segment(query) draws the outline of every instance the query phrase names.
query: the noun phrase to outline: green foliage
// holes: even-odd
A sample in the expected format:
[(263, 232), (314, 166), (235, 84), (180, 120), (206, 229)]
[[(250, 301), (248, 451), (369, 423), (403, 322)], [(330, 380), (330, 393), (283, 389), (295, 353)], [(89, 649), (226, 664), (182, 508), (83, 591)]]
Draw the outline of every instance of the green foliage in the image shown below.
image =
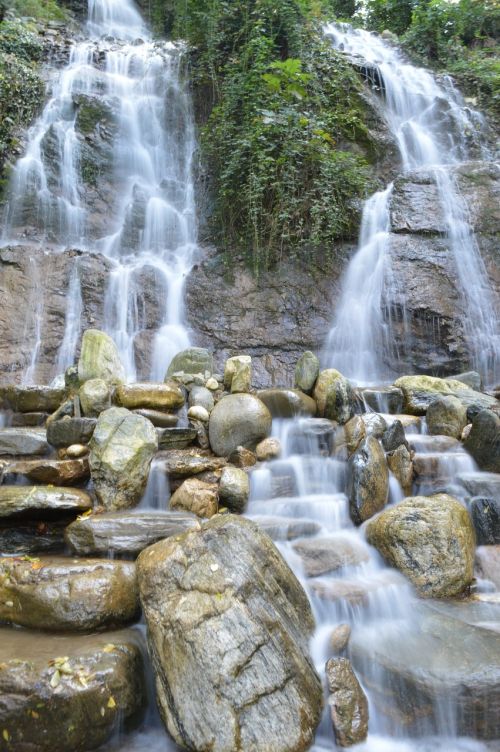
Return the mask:
[(336, 18), (350, 20), (360, 9), (363, 4), (361, 0), (333, 0), (330, 4), (332, 12)]
[(45, 22), (50, 21), (64, 21), (67, 17), (66, 11), (59, 6), (56, 0), (9, 0), (8, 6), (17, 16), (32, 18), (36, 20)]
[(186, 38), (192, 46), (191, 74), (197, 88), (203, 90), (204, 105), (209, 97), (208, 120), (201, 134), (201, 150), (213, 176), (214, 204), (211, 225), (213, 236), (223, 248), (244, 250), (255, 271), (271, 264), (283, 254), (297, 254), (308, 258), (319, 249), (332, 249), (336, 240), (357, 234), (359, 197), (365, 197), (371, 173), (355, 142), (368, 143), (360, 81), (347, 62), (324, 41), (316, 24), (325, 4), (306, 0), (235, 0), (226, 3), (213, 0), (170, 0), (171, 33)]
[(477, 99), (478, 105), (492, 117), (494, 123), (500, 120), (500, 61), (499, 56), (500, 6), (496, 0), (460, 0), (456, 3), (450, 3), (445, 0), (431, 0), (417, 6), (414, 11), (411, 25), (403, 39), (404, 46), (425, 63), (452, 74), (466, 94)]
[(6, 18), (0, 25), (0, 51), (6, 53), (12, 54), (27, 62), (38, 61), (42, 57), (43, 46), (38, 34), (20, 20), (16, 18)]
[(43, 101), (45, 93), (45, 86), (37, 70), (37, 63), (42, 56), (43, 46), (35, 26), (16, 17), (10, 13), (5, 15), (0, 23), (0, 190), (4, 187), (6, 180), (6, 162), (16, 144), (20, 129), (29, 125), (35, 116)]
[(371, 29), (381, 32), (387, 29), (399, 35), (405, 32), (409, 27), (412, 21), (412, 12), (417, 0), (367, 0), (366, 5), (366, 20), (367, 26)]

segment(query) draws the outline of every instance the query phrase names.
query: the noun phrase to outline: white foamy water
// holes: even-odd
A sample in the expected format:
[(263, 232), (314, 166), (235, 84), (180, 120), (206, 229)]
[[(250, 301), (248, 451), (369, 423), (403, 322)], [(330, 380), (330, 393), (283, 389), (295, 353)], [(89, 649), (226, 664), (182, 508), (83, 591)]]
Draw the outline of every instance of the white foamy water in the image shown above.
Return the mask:
[[(30, 132), (26, 153), (18, 162), (13, 173), (2, 242), (38, 242), (56, 249), (77, 248), (106, 256), (111, 264), (103, 311), (106, 330), (117, 342), (129, 379), (137, 376), (137, 348), (153, 353), (147, 369), (153, 380), (162, 380), (171, 357), (189, 344), (189, 336), (184, 324), (183, 289), (196, 249), (196, 225), (192, 165), (195, 143), (190, 101), (181, 73), (182, 51), (170, 43), (151, 41), (137, 9), (130, 0), (89, 0), (88, 39), (74, 45), (68, 64), (55, 81), (51, 98)], [(100, 208), (101, 219), (96, 223), (88, 188), (88, 145), (78, 117), (82, 106), (96, 109), (97, 131), (111, 138), (111, 164), (104, 168), (112, 173), (103, 177), (111, 187), (103, 199), (105, 206)], [(59, 372), (72, 363), (81, 334), (82, 302), (80, 277), (76, 268), (68, 284), (65, 332), (56, 361)], [(28, 310), (26, 345), (34, 353), (24, 376), (25, 383), (35, 382), (37, 359), (43, 340), (40, 312)], [(37, 298), (43, 306), (43, 280), (38, 277)], [(92, 158), (99, 160), (98, 146)]]
[[(370, 715), (368, 740), (352, 748), (359, 752), (485, 752), (490, 749), (484, 742), (459, 737), (456, 731), (458, 706), (453, 697), (445, 697), (423, 715), (410, 734), (396, 706), (387, 712), (377, 702), (377, 692), (385, 686), (390, 694), (398, 691), (393, 678), (372, 659), (379, 646), (396, 644), (414, 634), (419, 635), (421, 618), (417, 599), (408, 581), (396, 570), (388, 568), (374, 549), (367, 545), (362, 528), (356, 528), (350, 520), (346, 484), (347, 470), (340, 436), (331, 436), (326, 421), (306, 417), (288, 421), (273, 421), (273, 435), (281, 441), (282, 456), (257, 468), (251, 475), (251, 500), (246, 514), (270, 532), (282, 554), (308, 594), (316, 621), (316, 630), (310, 645), (311, 654), (318, 672), (324, 678), (325, 663), (332, 655), (330, 641), (333, 629), (340, 624), (348, 624), (352, 631), (349, 645), (358, 645), (347, 652), (368, 697)], [(440, 490), (449, 492), (454, 489), (456, 474), (470, 471), (475, 465), (452, 439), (410, 432), (407, 437), (413, 442), (418, 453), (436, 461), (433, 468)], [(311, 542), (314, 555), (328, 542), (337, 551), (351, 548), (356, 554), (355, 559), (335, 569), (314, 574), (307, 570), (307, 560), (300, 555), (300, 545)], [(327, 706), (311, 752), (323, 752), (336, 748), (329, 711)], [(395, 478), (390, 479), (389, 503), (398, 503), (404, 496)], [(368, 658), (364, 660), (360, 645), (366, 648)], [(415, 492), (423, 490), (423, 482), (415, 485)], [(408, 665), (413, 666), (413, 658), (408, 656)]]
[[(439, 83), (428, 71), (410, 65), (394, 47), (375, 35), (363, 30), (332, 24), (324, 30), (334, 46), (359, 64), (376, 70), (385, 121), (399, 148), (403, 172), (425, 169), (435, 182), (444, 217), (448, 246), (454, 262), (458, 287), (466, 302), (467, 315), (464, 325), (472, 366), (483, 373), (488, 382), (494, 383), (500, 375), (500, 336), (498, 314), (486, 271), (468, 217), (467, 209), (450, 170), (470, 158), (469, 143), (472, 134), (481, 128), (481, 116), (468, 109), (449, 78), (445, 78)], [(350, 262), (344, 277), (341, 294), (325, 350), (324, 360), (357, 383), (376, 383), (393, 377), (386, 362), (400, 359), (400, 353), (395, 352), (391, 322), (393, 303), (405, 298), (397, 277), (392, 274), (389, 249), (391, 185), (386, 190), (376, 194), (365, 203), (358, 251)]]

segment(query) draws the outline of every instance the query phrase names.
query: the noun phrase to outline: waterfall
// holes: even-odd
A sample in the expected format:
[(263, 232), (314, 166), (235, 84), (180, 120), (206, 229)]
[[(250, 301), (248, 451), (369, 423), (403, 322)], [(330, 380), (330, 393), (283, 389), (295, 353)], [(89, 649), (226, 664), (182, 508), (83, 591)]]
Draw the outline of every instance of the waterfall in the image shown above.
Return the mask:
[[(171, 357), (190, 343), (183, 316), (183, 287), (196, 251), (196, 223), (192, 166), (195, 142), (190, 99), (181, 74), (182, 49), (170, 43), (153, 41), (131, 0), (89, 0), (85, 40), (73, 44), (68, 63), (55, 81), (51, 97), (39, 119), (30, 130), (27, 149), (13, 171), (2, 243), (37, 242), (58, 252), (72, 247), (108, 257), (112, 265), (104, 301), (104, 328), (117, 342), (129, 379), (136, 378), (138, 337), (143, 333), (152, 334), (145, 346), (151, 352), (150, 377), (162, 380)], [(82, 327), (83, 306), (79, 276), (76, 270), (68, 282), (65, 334), (56, 360), (60, 371), (74, 362)], [(27, 383), (36, 380), (36, 357), (42, 344), (39, 324), (26, 347), (36, 352), (23, 379)], [(145, 302), (152, 281), (157, 297), (148, 307)], [(38, 298), (43, 299), (42, 279), (38, 281)]]
[[(482, 124), (480, 115), (467, 109), (449, 78), (440, 83), (427, 71), (408, 64), (395, 48), (371, 33), (344, 25), (326, 26), (326, 33), (334, 46), (366, 69), (375, 68), (381, 92), (384, 119), (398, 147), (403, 171), (427, 170), (436, 186), (444, 217), (448, 245), (454, 262), (458, 287), (466, 303), (467, 319), (463, 324), (472, 364), (491, 382), (500, 377), (500, 335), (494, 301), (486, 271), (471, 227), (467, 220), (467, 210), (452, 174), (453, 167), (469, 159), (469, 136)], [(326, 346), (325, 361), (359, 383), (382, 382), (394, 378), (386, 363), (395, 343), (391, 323), (392, 302), (404, 298), (404, 290), (399, 289), (397, 279), (391, 274), (390, 253), (390, 230), (391, 186), (367, 200), (364, 207), (359, 247), (344, 276), (342, 291)]]

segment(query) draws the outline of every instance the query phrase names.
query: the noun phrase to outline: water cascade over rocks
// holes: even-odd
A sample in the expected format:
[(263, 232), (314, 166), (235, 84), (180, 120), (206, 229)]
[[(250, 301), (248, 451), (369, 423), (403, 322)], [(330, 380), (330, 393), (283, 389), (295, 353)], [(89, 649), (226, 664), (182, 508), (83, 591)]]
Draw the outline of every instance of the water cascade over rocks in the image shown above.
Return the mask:
[[(172, 356), (190, 343), (183, 321), (183, 286), (197, 246), (192, 168), (194, 133), (189, 97), (182, 80), (182, 50), (170, 43), (149, 41), (149, 34), (131, 0), (89, 0), (88, 38), (74, 44), (68, 64), (55, 81), (51, 98), (30, 133), (26, 153), (15, 166), (7, 205), (2, 242), (35, 242), (60, 248), (78, 248), (87, 253), (99, 253), (109, 260), (110, 272), (104, 303), (105, 327), (118, 346), (129, 380), (136, 376), (136, 349), (150, 316), (154, 316), (154, 342), (147, 343), (152, 350), (151, 377), (162, 379)], [(58, 373), (73, 363), (81, 332), (82, 309), (80, 259), (75, 259), (67, 296), (65, 334), (57, 356)], [(28, 308), (26, 349), (33, 354), (24, 374), (24, 383), (36, 382), (44, 307), (48, 304), (39, 270), (34, 267), (33, 274), (38, 277), (36, 301)]]
[[(424, 212), (434, 212), (436, 204), (441, 207), (439, 234), (445, 239), (448, 254), (452, 257), (459, 293), (467, 301), (464, 327), (469, 355), (475, 369), (481, 372), (488, 383), (495, 384), (500, 377), (500, 341), (499, 318), (487, 273), (474, 236), (468, 207), (460, 194), (456, 169), (471, 159), (474, 134), (481, 133), (481, 116), (468, 108), (448, 77), (439, 82), (427, 71), (410, 65), (395, 47), (374, 34), (347, 25), (326, 26), (326, 34), (336, 48), (345, 53), (373, 84), (382, 101), (382, 114), (399, 149), (403, 174), (424, 185), (422, 192), (427, 205), (419, 208)], [(406, 229), (394, 221), (401, 208), (393, 203), (393, 183), (384, 190), (376, 193), (364, 205), (359, 246), (345, 273), (343, 288), (325, 350), (324, 361), (358, 383), (379, 383), (395, 375), (388, 363), (397, 364), (399, 374), (412, 349), (409, 327), (405, 325), (405, 290), (394, 268), (391, 229), (395, 223), (399, 232)], [(395, 351), (394, 323), (400, 321), (405, 329), (404, 351)], [(411, 196), (411, 184), (408, 188), (406, 212), (411, 213), (419, 199), (417, 195)], [(423, 231), (434, 231), (429, 227), (421, 227)]]
[[(342, 300), (328, 369), (309, 350), (298, 359), (294, 387), (255, 389), (256, 366), (247, 352), (217, 364), (209, 350), (190, 346), (182, 321), (182, 285), (196, 251), (192, 180), (193, 128), (176, 46), (153, 42), (130, 0), (90, 0), (87, 36), (77, 44), (14, 172), (7, 214), (6, 239), (82, 249), (73, 255), (65, 327), (54, 361), (65, 377), (50, 386), (0, 384), (0, 752), (144, 752), (324, 752), (349, 746), (359, 752), (497, 752), (500, 738), (500, 411), (498, 398), (482, 391), (480, 374), (471, 372), (450, 380), (409, 374), (386, 386), (361, 387), (354, 382), (386, 378), (384, 354), (391, 345), (390, 319), (384, 312), (398, 282), (390, 273), (388, 239), (399, 208), (391, 205), (392, 187), (376, 194), (365, 206), (360, 250), (347, 272), (347, 287), (356, 298)], [(354, 55), (363, 44), (363, 66), (373, 59), (405, 170), (417, 168), (420, 181), (443, 206), (443, 234), (462, 268), (460, 280), (471, 307), (470, 350), (485, 375), (494, 373), (497, 354), (486, 281), (452, 171), (467, 154), (466, 114), (456, 94), (400, 61), (395, 51), (368, 34), (330, 28), (336, 43)], [(95, 254), (112, 278), (104, 292), (106, 332), (84, 326), (85, 258)], [(166, 303), (158, 313), (150, 380), (136, 383), (136, 349), (152, 299)], [(24, 331), (30, 357), (24, 381), (36, 382), (47, 302), (40, 289)], [(90, 133), (101, 160), (90, 163), (84, 132)]]

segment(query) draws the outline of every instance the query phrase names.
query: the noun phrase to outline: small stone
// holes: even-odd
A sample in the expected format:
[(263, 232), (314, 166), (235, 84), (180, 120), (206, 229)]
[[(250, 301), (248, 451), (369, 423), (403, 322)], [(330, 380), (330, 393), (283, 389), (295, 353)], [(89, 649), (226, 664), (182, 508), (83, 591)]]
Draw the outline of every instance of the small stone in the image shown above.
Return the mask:
[(357, 449), (359, 445), (366, 437), (366, 426), (361, 416), (354, 416), (344, 426), (345, 439), (349, 455), (353, 454)]
[(75, 444), (69, 446), (66, 451), (66, 456), (69, 458), (75, 458), (75, 459), (83, 457), (87, 455), (90, 451), (88, 446), (81, 444)]
[(387, 454), (387, 462), (389, 468), (399, 483), (406, 497), (411, 494), (414, 474), (412, 458), (409, 450), (405, 445), (401, 445), (395, 450)]
[(203, 518), (209, 518), (217, 514), (218, 508), (218, 490), (215, 484), (206, 483), (196, 478), (187, 478), (172, 496), (170, 500), (170, 509), (181, 509), (185, 511), (193, 513), (197, 516)]
[(348, 659), (344, 658), (331, 658), (326, 665), (326, 672), (330, 696), (328, 702), (330, 709), (333, 727), (337, 743), (342, 747), (349, 747), (364, 741), (368, 734), (368, 702), (366, 697)]
[(208, 411), (203, 407), (199, 405), (196, 405), (189, 408), (188, 413), (188, 418), (201, 421), (205, 423), (209, 421), (210, 416)]
[(191, 407), (200, 406), (206, 409), (210, 413), (214, 406), (214, 399), (211, 391), (203, 386), (195, 386), (191, 390), (189, 396), (189, 404)]
[(402, 423), (398, 418), (385, 430), (382, 436), (382, 444), (386, 452), (390, 452), (396, 450), (400, 445), (407, 445), (405, 431)]
[(177, 415), (163, 411), (144, 408), (131, 410), (136, 414), (141, 416), (151, 421), (152, 424), (156, 427), (163, 428), (176, 427), (179, 419)]
[(347, 646), (351, 635), (351, 628), (349, 624), (339, 624), (333, 631), (330, 637), (330, 648), (334, 654), (339, 654), (343, 652)]
[(349, 459), (347, 485), (351, 518), (355, 524), (360, 524), (382, 510), (387, 502), (389, 485), (389, 476), (387, 464), (384, 452), (377, 439), (369, 435), (360, 445), (356, 451)]
[(257, 445), (255, 452), (258, 461), (263, 462), (278, 458), (281, 454), (282, 450), (281, 444), (279, 440), (275, 438), (266, 438)]
[(251, 467), (255, 465), (257, 461), (256, 456), (251, 450), (245, 448), (240, 446), (236, 448), (236, 450), (230, 454), (228, 458), (228, 462), (233, 465), (240, 468)]
[(215, 378), (211, 377), (205, 382), (205, 387), (211, 391), (217, 391), (219, 388), (219, 384)]
[(472, 423), (468, 423), (464, 428), (461, 435), (461, 441), (464, 442), (467, 440), (471, 432), (472, 428)]

